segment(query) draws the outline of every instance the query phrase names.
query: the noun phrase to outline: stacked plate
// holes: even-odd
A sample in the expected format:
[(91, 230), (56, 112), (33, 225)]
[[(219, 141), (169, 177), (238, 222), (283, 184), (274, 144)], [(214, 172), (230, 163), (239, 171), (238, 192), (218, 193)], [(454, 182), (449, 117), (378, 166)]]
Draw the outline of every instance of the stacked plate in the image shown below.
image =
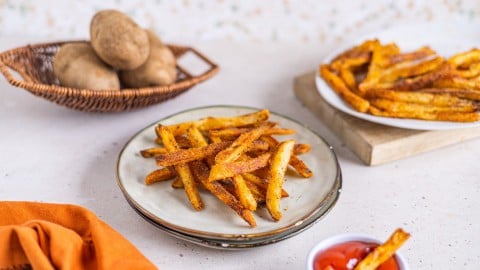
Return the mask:
[(154, 127), (159, 123), (167, 125), (196, 120), (210, 116), (217, 117), (235, 116), (249, 113), (259, 110), (254, 108), (227, 106), (213, 106), (193, 109), (175, 114), (150, 125), (140, 131), (130, 139), (121, 152), (117, 162), (117, 181), (125, 197), (132, 207), (145, 219), (171, 235), (200, 245), (223, 249), (240, 249), (261, 246), (284, 240), (308, 229), (327, 213), (333, 207), (339, 196), (341, 189), (341, 171), (333, 149), (317, 134), (297, 121), (272, 112), (269, 120), (278, 123), (283, 127), (297, 130), (296, 134), (282, 137), (282, 139), (293, 138), (300, 143), (307, 143), (311, 145), (311, 151), (300, 156), (314, 173), (312, 179), (304, 179), (291, 174), (287, 175), (284, 187), (290, 195), (282, 200), (283, 218), (275, 223), (264, 208), (255, 211), (257, 225), (254, 229), (250, 227), (227, 206), (209, 193), (201, 191), (201, 196), (206, 208), (201, 211), (194, 211), (182, 189), (172, 189), (170, 181), (158, 183), (148, 186), (144, 182), (146, 175), (157, 168), (154, 160), (144, 158), (138, 153), (143, 149), (155, 147), (154, 141), (156, 137)]

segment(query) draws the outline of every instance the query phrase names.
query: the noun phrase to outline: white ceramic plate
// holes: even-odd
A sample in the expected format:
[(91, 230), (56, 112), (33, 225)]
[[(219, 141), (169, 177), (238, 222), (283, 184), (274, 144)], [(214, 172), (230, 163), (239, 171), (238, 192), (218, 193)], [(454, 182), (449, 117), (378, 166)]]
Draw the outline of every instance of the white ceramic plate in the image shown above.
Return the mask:
[(288, 238), (304, 230), (312, 225), (328, 212), (334, 205), (339, 195), (341, 187), (341, 172), (335, 155), (331, 147), (318, 135), (303, 125), (286, 117), (271, 112), (271, 121), (278, 122), (282, 127), (297, 129), (297, 134), (289, 136), (282, 136), (281, 139), (294, 138), (299, 142), (311, 144), (312, 151), (301, 156), (315, 175), (312, 179), (303, 179), (288, 175), (284, 187), (291, 195), (287, 198), (282, 199), (281, 206), (283, 210), (283, 218), (278, 222), (273, 222), (265, 209), (257, 210), (255, 214), (257, 227), (251, 228), (234, 212), (209, 193), (201, 191), (201, 196), (206, 208), (198, 212), (192, 209), (183, 190), (170, 188), (171, 182), (157, 183), (148, 187), (144, 183), (144, 179), (147, 174), (157, 168), (153, 159), (146, 159), (140, 156), (139, 151), (146, 148), (154, 147), (154, 140), (155, 136), (154, 127), (159, 123), (167, 125), (187, 121), (196, 120), (209, 116), (234, 116), (254, 112), (255, 108), (224, 106), (213, 106), (194, 109), (178, 113), (152, 124), (138, 132), (125, 146), (119, 156), (117, 163), (117, 181), (126, 198), (132, 206), (144, 216), (173, 235), (196, 243), (222, 248), (240, 248), (264, 245)]
[[(372, 34), (364, 37), (351, 43), (346, 44), (337, 50), (328, 55), (323, 61), (323, 63), (328, 63), (337, 55), (341, 52), (368, 39), (377, 38), (383, 43), (394, 42), (399, 46), (402, 51), (411, 51), (427, 45), (438, 52), (438, 54), (447, 57), (459, 52), (466, 51), (474, 47), (480, 47), (480, 33), (477, 26), (473, 25), (465, 25), (461, 26), (453, 24), (418, 24), (392, 28), (382, 32)], [(480, 121), (469, 123), (462, 123), (442, 121), (432, 121), (409, 119), (404, 119), (381, 117), (355, 111), (336, 94), (317, 73), (316, 80), (316, 85), (319, 92), (326, 101), (335, 108), (352, 116), (372, 122), (402, 128), (422, 130), (441, 130), (474, 127), (480, 126)]]

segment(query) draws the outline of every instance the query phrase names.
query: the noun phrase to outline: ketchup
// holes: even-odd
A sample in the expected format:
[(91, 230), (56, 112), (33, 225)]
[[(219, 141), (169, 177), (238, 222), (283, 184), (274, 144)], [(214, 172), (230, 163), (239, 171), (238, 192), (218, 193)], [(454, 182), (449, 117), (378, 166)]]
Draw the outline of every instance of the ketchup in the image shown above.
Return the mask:
[[(357, 241), (351, 241), (335, 245), (317, 254), (314, 260), (314, 270), (350, 270), (354, 269), (356, 265), (374, 249), (379, 244)], [(394, 257), (391, 257), (376, 269), (378, 270), (399, 270), (399, 267)]]

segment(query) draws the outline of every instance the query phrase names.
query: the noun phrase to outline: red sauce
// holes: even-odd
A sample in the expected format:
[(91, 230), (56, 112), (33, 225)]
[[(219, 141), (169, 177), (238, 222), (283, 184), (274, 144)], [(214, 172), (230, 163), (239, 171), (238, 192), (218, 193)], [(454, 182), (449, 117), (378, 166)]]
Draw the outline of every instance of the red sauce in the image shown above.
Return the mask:
[[(379, 244), (356, 241), (352, 241), (335, 245), (317, 254), (314, 260), (314, 270), (349, 270), (354, 269), (356, 265), (374, 249)], [(400, 270), (397, 261), (392, 257), (376, 269), (379, 270)]]

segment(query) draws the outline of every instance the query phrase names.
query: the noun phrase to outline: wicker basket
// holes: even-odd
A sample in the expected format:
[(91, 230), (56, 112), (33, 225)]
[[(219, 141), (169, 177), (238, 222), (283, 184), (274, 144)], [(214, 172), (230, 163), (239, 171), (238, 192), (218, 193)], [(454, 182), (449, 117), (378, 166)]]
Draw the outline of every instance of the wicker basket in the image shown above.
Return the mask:
[[(178, 78), (176, 82), (170, 85), (162, 86), (116, 90), (98, 90), (70, 88), (61, 86), (53, 71), (53, 57), (63, 43), (80, 42), (84, 41), (67, 41), (51, 43), (37, 44), (13, 49), (0, 54), (0, 70), (10, 84), (27, 90), (33, 94), (47, 99), (61, 105), (77, 110), (93, 112), (118, 112), (152, 105), (181, 94), (196, 84), (206, 80), (218, 72), (219, 67), (194, 48), (175, 45), (168, 45), (177, 59), (189, 51), (206, 63), (210, 67), (202, 75), (193, 76), (177, 63)], [(17, 72), (22, 79), (17, 79), (10, 70)]]

